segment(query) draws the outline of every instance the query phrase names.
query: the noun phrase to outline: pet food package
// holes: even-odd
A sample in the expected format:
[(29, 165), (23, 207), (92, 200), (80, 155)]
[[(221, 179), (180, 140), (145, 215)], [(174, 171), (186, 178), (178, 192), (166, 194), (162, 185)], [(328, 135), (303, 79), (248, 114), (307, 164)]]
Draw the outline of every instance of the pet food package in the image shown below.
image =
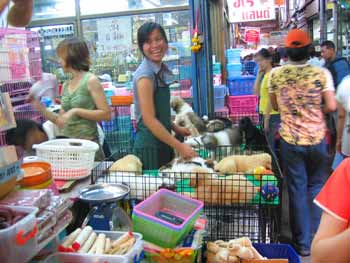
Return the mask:
[(1, 93), (0, 91), (0, 131), (4, 131), (9, 129), (12, 128), (16, 127), (16, 123), (14, 114), (10, 97), (8, 93)]
[(46, 207), (50, 206), (51, 200), (51, 199), (53, 195), (52, 191), (48, 189), (44, 189), (40, 190), (26, 190), (14, 191), (4, 198), (5, 199), (0, 200), (0, 204), (4, 205), (23, 206), (31, 206), (39, 208), (39, 210), (45, 209)]

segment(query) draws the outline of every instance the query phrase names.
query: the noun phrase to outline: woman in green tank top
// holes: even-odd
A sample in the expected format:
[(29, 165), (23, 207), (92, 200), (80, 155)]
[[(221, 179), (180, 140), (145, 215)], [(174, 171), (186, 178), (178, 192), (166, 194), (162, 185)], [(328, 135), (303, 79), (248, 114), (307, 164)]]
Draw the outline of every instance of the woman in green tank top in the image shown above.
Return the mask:
[[(73, 37), (64, 40), (60, 42), (56, 50), (62, 67), (65, 73), (70, 73), (73, 77), (63, 85), (62, 102), (62, 108), (58, 115), (50, 112), (38, 101), (32, 98), (32, 105), (36, 108), (49, 120), (56, 124), (62, 131), (64, 136), (71, 138), (85, 139), (98, 142), (97, 122), (110, 120), (111, 116), (109, 107), (102, 87), (97, 77), (89, 72), (91, 61), (90, 63), (89, 51), (86, 43), (78, 38)], [(101, 150), (96, 154), (96, 159), (103, 159), (103, 151)]]

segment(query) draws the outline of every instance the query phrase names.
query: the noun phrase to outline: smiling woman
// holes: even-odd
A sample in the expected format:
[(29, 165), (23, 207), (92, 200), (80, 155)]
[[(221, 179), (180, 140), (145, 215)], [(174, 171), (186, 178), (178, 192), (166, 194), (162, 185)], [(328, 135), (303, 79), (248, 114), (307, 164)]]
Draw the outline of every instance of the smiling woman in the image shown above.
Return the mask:
[(140, 27), (137, 34), (138, 46), (144, 57), (142, 62), (134, 74), (133, 84), (134, 94), (135, 113), (137, 121), (137, 132), (134, 147), (134, 154), (140, 158), (143, 164), (143, 169), (157, 169), (161, 166), (169, 162), (174, 157), (173, 148), (185, 159), (197, 156), (191, 147), (179, 141), (171, 135), (171, 130), (180, 135), (189, 135), (189, 130), (178, 127), (171, 122), (170, 105), (170, 92), (168, 84), (165, 80), (170, 71), (162, 61), (163, 58), (168, 49), (168, 40), (164, 30), (159, 24), (152, 22), (147, 22)]

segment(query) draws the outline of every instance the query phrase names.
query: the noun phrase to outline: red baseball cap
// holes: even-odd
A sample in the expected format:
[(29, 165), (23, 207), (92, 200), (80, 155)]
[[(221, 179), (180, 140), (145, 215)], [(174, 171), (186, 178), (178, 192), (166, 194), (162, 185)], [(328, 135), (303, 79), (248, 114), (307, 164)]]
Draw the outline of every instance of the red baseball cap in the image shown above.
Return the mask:
[(307, 46), (311, 44), (311, 40), (308, 33), (300, 29), (291, 29), (293, 30), (289, 31), (285, 39), (285, 47), (290, 48), (301, 48)]

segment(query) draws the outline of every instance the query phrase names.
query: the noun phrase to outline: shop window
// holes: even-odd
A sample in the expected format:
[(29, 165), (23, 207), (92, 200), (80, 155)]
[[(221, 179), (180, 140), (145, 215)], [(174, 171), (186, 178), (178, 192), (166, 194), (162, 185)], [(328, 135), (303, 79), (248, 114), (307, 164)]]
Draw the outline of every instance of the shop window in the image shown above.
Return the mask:
[(145, 21), (153, 21), (161, 24), (164, 28), (168, 37), (169, 43), (169, 51), (167, 55), (164, 59), (174, 74), (174, 80), (191, 79), (191, 74), (187, 72), (181, 72), (182, 65), (186, 65), (187, 69), (191, 68), (190, 35), (190, 15), (188, 11), (178, 11), (178, 12), (125, 16), (109, 18), (89, 19), (82, 21), (83, 36), (90, 46), (91, 54), (93, 62), (92, 71), (97, 75), (108, 74), (112, 77), (113, 81), (125, 85), (131, 85), (132, 74), (136, 69), (142, 60), (142, 56), (138, 49), (137, 42), (137, 30)]
[(97, 1), (93, 0), (80, 0), (80, 9), (82, 15), (89, 15), (116, 12), (132, 10), (143, 9), (151, 9), (164, 7), (169, 6), (169, 7), (189, 5), (189, 0), (116, 0), (118, 1), (110, 0), (101, 0)]
[(31, 19), (36, 20), (47, 19), (51, 18), (70, 17), (75, 16), (75, 1), (71, 0), (35, 0), (34, 3), (33, 18)]

